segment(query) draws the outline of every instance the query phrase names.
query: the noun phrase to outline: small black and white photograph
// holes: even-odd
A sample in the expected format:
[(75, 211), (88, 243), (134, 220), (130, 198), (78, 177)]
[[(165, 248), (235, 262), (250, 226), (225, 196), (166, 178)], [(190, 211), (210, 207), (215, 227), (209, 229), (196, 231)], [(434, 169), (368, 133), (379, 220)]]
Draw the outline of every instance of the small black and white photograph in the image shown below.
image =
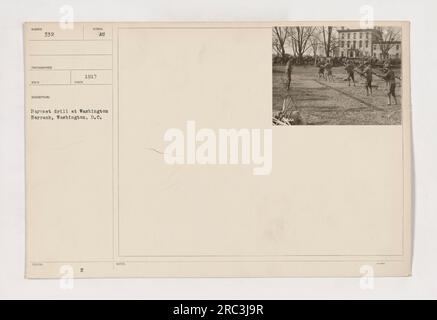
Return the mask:
[(386, 26), (375, 26), (371, 28), (350, 28), (343, 26), (327, 26), (284, 26), (272, 28), (272, 85), (273, 91), (272, 124), (276, 126), (285, 125), (400, 125), (402, 121), (402, 27)]

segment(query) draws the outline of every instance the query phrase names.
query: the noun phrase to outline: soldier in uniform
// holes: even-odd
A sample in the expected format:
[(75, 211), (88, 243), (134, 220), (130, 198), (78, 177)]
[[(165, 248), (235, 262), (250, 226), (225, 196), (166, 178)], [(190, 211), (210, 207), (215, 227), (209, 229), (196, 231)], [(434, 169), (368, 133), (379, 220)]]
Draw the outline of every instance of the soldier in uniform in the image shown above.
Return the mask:
[(396, 85), (396, 79), (394, 71), (391, 68), (390, 64), (387, 64), (384, 69), (383, 71), (384, 71), (383, 79), (386, 81), (387, 91), (388, 100), (387, 105), (391, 105), (392, 103), (392, 97), (395, 105), (397, 105), (396, 92), (395, 93)]
[(372, 87), (373, 73), (372, 66), (370, 61), (367, 61), (364, 66), (364, 70), (363, 71), (366, 82), (366, 91), (368, 97), (369, 95), (369, 91), (371, 96), (372, 94)]
[(320, 60), (317, 66), (318, 66), (319, 70), (318, 68), (318, 77), (320, 80), (321, 76), (323, 78), (325, 78), (325, 64), (323, 60)]
[(351, 79), (352, 80), (355, 87), (354, 71), (355, 67), (352, 61), (349, 61), (346, 66), (345, 69), (347, 73), (347, 77), (348, 78), (344, 79), (348, 81), (348, 85), (350, 86)]
[(332, 60), (328, 59), (328, 60), (325, 65), (325, 76), (327, 81), (333, 81), (333, 74), (332, 72), (333, 64)]
[(286, 64), (285, 68), (285, 72), (287, 76), (287, 90), (291, 89), (290, 88), (291, 83), (292, 65), (292, 59), (290, 56), (290, 58)]

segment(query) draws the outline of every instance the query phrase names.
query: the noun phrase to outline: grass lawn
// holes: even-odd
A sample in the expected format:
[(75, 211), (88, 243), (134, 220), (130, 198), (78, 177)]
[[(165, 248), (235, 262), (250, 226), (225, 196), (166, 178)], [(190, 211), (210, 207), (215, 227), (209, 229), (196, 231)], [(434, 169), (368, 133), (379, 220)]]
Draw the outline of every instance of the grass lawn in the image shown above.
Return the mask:
[[(396, 91), (398, 105), (387, 105), (386, 87), (384, 81), (376, 76), (373, 77), (373, 96), (366, 96), (365, 81), (359, 74), (355, 73), (356, 86), (348, 86), (348, 82), (344, 81), (346, 74), (343, 67), (333, 68), (334, 81), (328, 82), (323, 79), (318, 79), (317, 74), (318, 69), (314, 66), (297, 66), (293, 67), (291, 89), (286, 91), (286, 76), (284, 72), (284, 66), (273, 66), (273, 112), (281, 111), (284, 98), (290, 96), (294, 104), (301, 115), (305, 124), (313, 125), (401, 125), (401, 93), (400, 80), (398, 80)], [(377, 73), (381, 71), (375, 69)]]

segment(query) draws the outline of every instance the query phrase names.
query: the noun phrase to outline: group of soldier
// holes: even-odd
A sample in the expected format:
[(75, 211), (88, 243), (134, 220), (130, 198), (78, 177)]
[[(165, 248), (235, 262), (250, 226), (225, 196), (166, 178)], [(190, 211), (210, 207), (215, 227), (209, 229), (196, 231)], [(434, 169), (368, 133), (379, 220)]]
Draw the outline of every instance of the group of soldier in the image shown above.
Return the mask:
[[(343, 81), (348, 81), (348, 86), (356, 86), (355, 73), (358, 73), (365, 81), (365, 87), (367, 96), (371, 96), (373, 93), (372, 81), (374, 76), (381, 78), (386, 82), (387, 105), (391, 105), (392, 103), (397, 104), (396, 91), (396, 78), (397, 78), (389, 60), (385, 61), (382, 68), (382, 74), (376, 73), (373, 67), (373, 61), (370, 59), (363, 60), (360, 64), (357, 65), (354, 60), (350, 59), (344, 62), (344, 68), (346, 72), (346, 77)], [(331, 58), (325, 58), (320, 60), (317, 64), (318, 71), (317, 75), (318, 79), (323, 79), (328, 82), (334, 82), (332, 70), (334, 65)], [(291, 85), (291, 78), (293, 67), (292, 59), (290, 59), (285, 66), (285, 70), (287, 77), (287, 90), (289, 90)]]

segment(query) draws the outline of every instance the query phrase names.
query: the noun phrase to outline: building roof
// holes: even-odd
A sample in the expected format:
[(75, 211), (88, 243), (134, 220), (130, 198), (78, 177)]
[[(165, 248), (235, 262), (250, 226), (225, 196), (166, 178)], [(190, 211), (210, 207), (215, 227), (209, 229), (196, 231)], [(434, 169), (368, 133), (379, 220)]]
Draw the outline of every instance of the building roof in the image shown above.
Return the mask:
[(368, 28), (366, 29), (337, 29), (337, 32), (366, 32), (375, 32), (378, 30), (374, 29)]

